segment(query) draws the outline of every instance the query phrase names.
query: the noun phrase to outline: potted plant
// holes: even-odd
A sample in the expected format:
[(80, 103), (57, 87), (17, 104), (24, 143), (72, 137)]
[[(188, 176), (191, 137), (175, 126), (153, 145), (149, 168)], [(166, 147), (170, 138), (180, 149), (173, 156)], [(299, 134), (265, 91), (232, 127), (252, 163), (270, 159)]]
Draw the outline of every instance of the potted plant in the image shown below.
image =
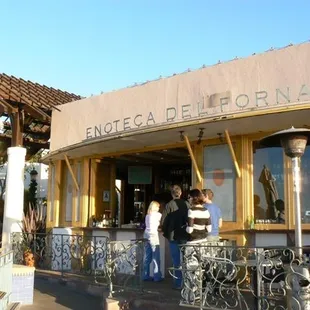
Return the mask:
[(37, 203), (37, 207), (33, 208), (31, 203), (29, 203), (28, 211), (23, 215), (22, 226), (22, 236), (23, 234), (22, 244), (24, 263), (27, 266), (34, 266), (40, 257), (42, 253), (41, 252), (40, 243), (36, 242), (37, 240), (37, 235), (45, 232), (46, 226), (46, 215), (44, 215), (43, 204)]

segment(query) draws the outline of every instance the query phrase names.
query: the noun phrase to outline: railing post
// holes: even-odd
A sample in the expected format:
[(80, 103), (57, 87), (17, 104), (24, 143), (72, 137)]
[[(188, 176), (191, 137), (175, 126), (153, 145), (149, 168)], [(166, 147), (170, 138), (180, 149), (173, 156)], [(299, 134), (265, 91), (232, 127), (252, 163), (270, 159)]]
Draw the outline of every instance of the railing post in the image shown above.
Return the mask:
[[(95, 282), (97, 282), (97, 251), (97, 237), (95, 236), (93, 236), (93, 243), (94, 241), (93, 250), (94, 248), (93, 257), (91, 253), (91, 248), (90, 250), (91, 260), (90, 258), (91, 270), (93, 267), (94, 275)], [(100, 253), (99, 256), (100, 258)], [(99, 247), (99, 244), (98, 245)]]
[(106, 269), (107, 267), (108, 278), (109, 284), (108, 282), (109, 288), (109, 296), (107, 297), (112, 298), (113, 296), (113, 291), (112, 274), (112, 253), (111, 244), (108, 238), (107, 245), (107, 262)]
[[(96, 241), (97, 237), (95, 236), (93, 236), (93, 244), (94, 242), (93, 247), (94, 251), (92, 260), (94, 260), (94, 268), (95, 274), (96, 276), (97, 264), (97, 243)], [(93, 265), (93, 262), (90, 263)], [(91, 268), (93, 268), (92, 265)], [(91, 255), (91, 252), (90, 253)]]
[(144, 253), (144, 249), (145, 241), (142, 241), (138, 243), (140, 244), (139, 248), (140, 246), (140, 251), (139, 256), (140, 254), (139, 272), (138, 270), (139, 274), (139, 280), (138, 278), (139, 283), (140, 291), (142, 291), (143, 284), (142, 280), (143, 266), (143, 262), (144, 256), (143, 258)]
[(203, 308), (203, 279), (204, 273), (203, 275), (202, 256), (202, 250), (200, 245), (199, 247), (199, 285), (200, 301), (200, 310), (204, 309)]
[(63, 256), (63, 251), (64, 247), (63, 240), (63, 234), (61, 234), (61, 274), (63, 278), (64, 270), (63, 263), (64, 265)]

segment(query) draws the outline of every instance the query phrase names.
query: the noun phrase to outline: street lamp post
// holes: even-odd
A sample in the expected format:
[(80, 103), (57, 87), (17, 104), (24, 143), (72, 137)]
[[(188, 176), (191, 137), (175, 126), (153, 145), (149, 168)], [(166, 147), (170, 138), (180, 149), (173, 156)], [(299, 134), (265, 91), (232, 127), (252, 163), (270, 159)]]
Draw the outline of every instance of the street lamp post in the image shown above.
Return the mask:
[(291, 158), (292, 162), (293, 179), (294, 187), (294, 194), (295, 216), (295, 239), (296, 255), (300, 257), (302, 256), (302, 240), (301, 217), (300, 190), (300, 173), (299, 158), (302, 157), (305, 151), (306, 145), (310, 144), (310, 130), (303, 128), (296, 128), (292, 127), (292, 128), (280, 131), (266, 137), (261, 140), (260, 143), (262, 146), (269, 147), (283, 147), (284, 151), (287, 156)]
[(31, 181), (36, 181), (37, 179), (38, 173), (33, 167), (33, 171), (32, 169), (30, 173)]
[(32, 208), (35, 209), (36, 209), (37, 205), (36, 203), (37, 199), (36, 197), (37, 193), (37, 184), (38, 186), (37, 180), (38, 172), (33, 168), (30, 173), (30, 182), (31, 180), (29, 187), (29, 198), (31, 205)]

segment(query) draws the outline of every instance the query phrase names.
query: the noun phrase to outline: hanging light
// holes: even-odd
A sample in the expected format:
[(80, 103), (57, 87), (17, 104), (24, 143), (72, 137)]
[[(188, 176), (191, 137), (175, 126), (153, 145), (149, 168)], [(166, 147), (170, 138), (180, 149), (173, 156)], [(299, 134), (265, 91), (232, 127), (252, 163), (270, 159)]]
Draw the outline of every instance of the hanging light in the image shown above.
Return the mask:
[(197, 145), (199, 145), (200, 144), (204, 133), (204, 128), (200, 128), (200, 132), (199, 130)]

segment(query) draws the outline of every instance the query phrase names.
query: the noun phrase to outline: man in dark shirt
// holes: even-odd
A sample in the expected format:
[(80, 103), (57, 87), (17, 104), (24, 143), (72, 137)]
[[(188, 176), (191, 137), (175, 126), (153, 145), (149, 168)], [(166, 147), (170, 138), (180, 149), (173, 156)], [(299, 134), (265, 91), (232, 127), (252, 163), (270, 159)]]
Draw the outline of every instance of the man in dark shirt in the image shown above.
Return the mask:
[[(184, 244), (188, 241), (189, 237), (188, 233), (186, 232), (186, 228), (188, 220), (188, 210), (190, 206), (188, 202), (182, 199), (181, 198), (182, 192), (180, 186), (174, 184), (171, 189), (171, 194), (173, 199), (167, 204), (163, 212), (162, 217), (162, 229), (164, 237), (169, 240), (170, 251), (173, 264), (174, 268), (179, 268), (181, 261), (181, 255), (179, 245)], [(182, 274), (180, 270), (176, 270), (174, 274), (174, 288), (179, 289), (182, 287)]]

